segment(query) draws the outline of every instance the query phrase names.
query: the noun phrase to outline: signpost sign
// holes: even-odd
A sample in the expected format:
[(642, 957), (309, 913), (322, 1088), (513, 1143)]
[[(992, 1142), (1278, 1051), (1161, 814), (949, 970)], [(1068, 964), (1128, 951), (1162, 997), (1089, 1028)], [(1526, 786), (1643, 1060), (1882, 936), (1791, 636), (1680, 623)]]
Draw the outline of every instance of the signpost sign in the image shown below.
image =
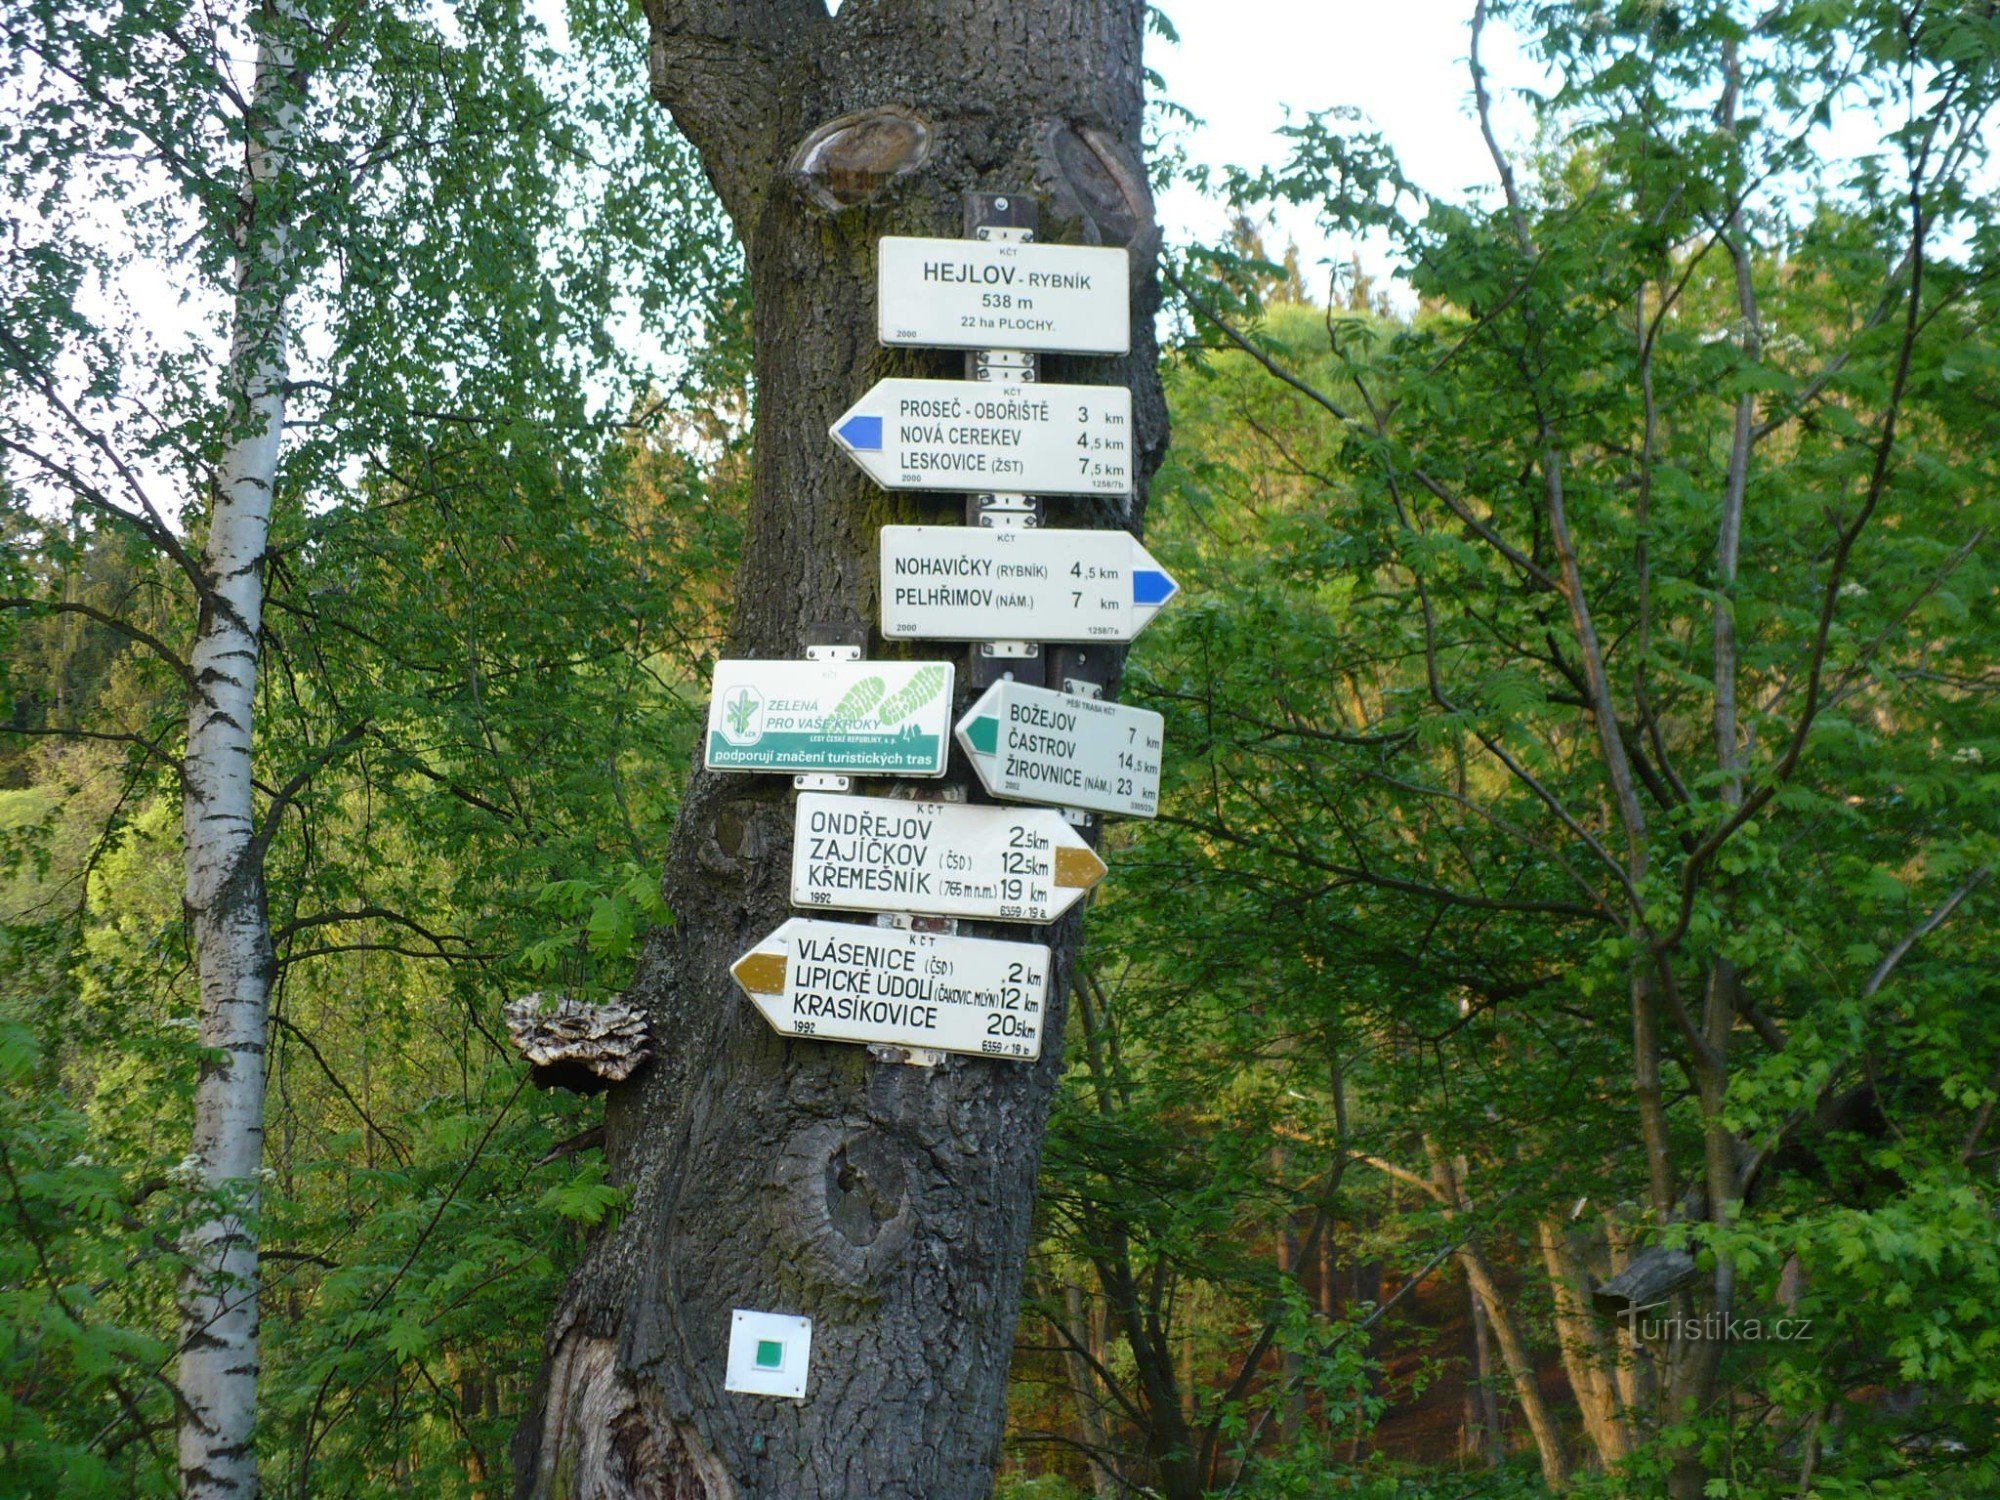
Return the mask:
[(1043, 494), (1127, 494), (1132, 488), (1133, 439), (1129, 388), (1048, 384), (991, 384), (899, 378), (881, 381), (829, 429), (839, 446), (881, 486), (894, 490), (997, 491)]
[(936, 777), (945, 773), (954, 669), (941, 662), (721, 660), (715, 666), (706, 740), (706, 763), (711, 769), (795, 774)]
[(783, 1035), (1029, 1060), (1040, 1055), (1042, 1017), (1050, 966), (1049, 947), (795, 917), (785, 922), (733, 966), (732, 976), (774, 1029)]
[(885, 637), (948, 640), (1106, 641), (1131, 642), (1178, 590), (1178, 585), (1129, 532), (885, 525), (881, 530), (882, 631)]
[(1125, 249), (887, 236), (878, 242), (878, 316), (880, 340), (884, 345), (1109, 354), (1129, 351), (1129, 255)]
[(1011, 808), (808, 793), (798, 797), (792, 871), (792, 902), (801, 907), (903, 912), (1045, 924), (1053, 922), (1102, 879), (1108, 867), (1057, 812), (1036, 808)]
[(981, 697), (956, 725), (956, 735), (988, 793), (996, 797), (1148, 818), (1157, 815), (1163, 734), (1163, 717), (1156, 712), (1002, 680)]

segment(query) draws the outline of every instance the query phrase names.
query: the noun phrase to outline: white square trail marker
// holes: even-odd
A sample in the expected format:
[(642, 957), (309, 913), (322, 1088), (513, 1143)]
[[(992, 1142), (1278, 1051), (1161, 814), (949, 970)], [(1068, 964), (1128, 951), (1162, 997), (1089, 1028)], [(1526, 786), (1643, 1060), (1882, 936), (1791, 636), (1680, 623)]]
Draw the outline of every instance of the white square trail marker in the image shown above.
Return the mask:
[(724, 1389), (735, 1392), (803, 1400), (806, 1390), (812, 1327), (810, 1318), (736, 1308), (733, 1312)]

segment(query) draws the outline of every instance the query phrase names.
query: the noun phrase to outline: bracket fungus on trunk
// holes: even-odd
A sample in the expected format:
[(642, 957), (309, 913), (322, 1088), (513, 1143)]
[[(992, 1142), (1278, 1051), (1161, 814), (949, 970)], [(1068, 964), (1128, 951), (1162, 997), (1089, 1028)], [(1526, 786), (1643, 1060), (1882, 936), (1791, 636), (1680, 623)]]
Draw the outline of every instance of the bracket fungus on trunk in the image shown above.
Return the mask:
[(536, 992), (510, 1002), (503, 1009), (509, 1037), (531, 1064), (531, 1081), (541, 1088), (562, 1088), (583, 1095), (593, 1095), (632, 1076), (652, 1055), (646, 1018), (639, 1008), (620, 1002), (594, 1004), (567, 997), (552, 997)]

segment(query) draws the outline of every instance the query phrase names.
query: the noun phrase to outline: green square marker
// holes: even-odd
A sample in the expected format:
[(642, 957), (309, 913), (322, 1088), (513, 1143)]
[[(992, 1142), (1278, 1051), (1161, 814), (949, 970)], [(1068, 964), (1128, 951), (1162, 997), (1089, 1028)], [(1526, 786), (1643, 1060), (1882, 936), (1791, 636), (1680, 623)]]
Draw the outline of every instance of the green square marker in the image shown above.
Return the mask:
[(739, 1308), (733, 1311), (726, 1357), (725, 1390), (752, 1396), (775, 1397), (797, 1401), (805, 1399), (812, 1345), (812, 1320), (806, 1317)]

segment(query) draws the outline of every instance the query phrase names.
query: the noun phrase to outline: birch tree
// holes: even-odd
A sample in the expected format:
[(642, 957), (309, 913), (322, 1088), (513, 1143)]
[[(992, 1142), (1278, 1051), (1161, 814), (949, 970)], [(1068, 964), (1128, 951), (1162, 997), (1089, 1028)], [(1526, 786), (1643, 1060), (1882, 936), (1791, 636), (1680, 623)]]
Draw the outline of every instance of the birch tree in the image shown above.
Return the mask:
[(196, 1097), (190, 1167), (226, 1209), (191, 1229), (183, 1278), (179, 1457), (183, 1493), (190, 1497), (246, 1497), (258, 1493), (254, 1442), (258, 1362), (258, 1173), (262, 1164), (268, 1005), (273, 959), (253, 777), (254, 718), (264, 599), (264, 563), (286, 414), (288, 284), (296, 273), (288, 222), (289, 166), (301, 115), (295, 39), (302, 17), (279, 0), (251, 20), (257, 58), (244, 126), (245, 156), (237, 234), (232, 343), (222, 391), (232, 418), (199, 563), (199, 620), (189, 657), (190, 701), (182, 767), (185, 894), (201, 996), (201, 1043), (206, 1053)]
[[(266, 1010), (272, 966), (252, 759), (266, 549), (287, 411), (286, 318), (298, 267), (289, 221), (296, 192), (291, 171), (305, 84), (298, 44), (312, 41), (298, 9), (277, 0), (244, 16), (240, 28), (201, 30), (190, 15), (70, 14), (45, 6), (18, 18), (8, 37), (16, 83), (26, 94), (14, 125), (26, 155), (8, 183), (18, 205), (39, 190), (43, 229), (9, 264), (25, 318), (7, 329), (5, 351), (16, 387), (6, 443), (24, 480), (138, 532), (178, 565), (198, 618), (186, 651), (124, 619), (107, 621), (170, 664), (187, 686), (186, 738), (177, 766), (184, 793), (184, 891), (201, 996), (202, 1071), (185, 1174), (214, 1207), (183, 1240), (179, 1464), (186, 1494), (242, 1497), (257, 1492), (253, 1430), (257, 1365), (256, 1189), (261, 1158)], [(92, 200), (92, 170), (135, 173), (124, 194), (159, 194), (171, 206), (142, 208), (131, 216), (155, 234), (169, 223), (220, 230), (207, 261), (225, 266), (228, 348), (218, 384), (220, 458), (203, 485), (210, 501), (199, 537), (178, 527), (195, 496), (171, 496), (157, 465), (169, 455), (202, 469), (196, 453), (175, 453), (166, 413), (147, 409), (123, 431), (98, 419), (147, 380), (113, 339), (92, 339), (81, 306), (56, 307), (63, 292), (85, 304), (131, 294), (119, 277), (130, 269)], [(255, 51), (246, 76), (229, 49), (245, 41)], [(145, 395), (173, 400), (193, 393), (157, 385)]]
[[(568, 455), (600, 448), (609, 430), (584, 392), (595, 374), (619, 383), (640, 367), (606, 332), (622, 307), (661, 306), (692, 260), (678, 247), (707, 240), (705, 198), (661, 185), (684, 158), (643, 124), (621, 141), (620, 106), (549, 49), (524, 5), (412, 11), (268, 0), (226, 14), (191, 5), (76, 6), (49, 1), (14, 11), (5, 22), (5, 197), (16, 223), (3, 263), (10, 314), (0, 329), (0, 436), (11, 510), (32, 535), (35, 515), (68, 509), (81, 525), (125, 531), (168, 561), (170, 606), (118, 608), (23, 584), (8, 609), (89, 619), (163, 664), (186, 689), (184, 733), (81, 724), (59, 731), (119, 744), (181, 795), (184, 920), (200, 1000), (191, 1143), (176, 1175), (197, 1206), (180, 1238), (179, 1471), (187, 1495), (256, 1494), (260, 1198), (270, 995), (288, 937), (353, 928), (423, 924), (385, 904), (314, 905), (320, 891), (282, 893), (288, 920), (273, 941), (266, 857), (327, 770), (370, 743), (403, 752), (379, 707), (408, 708), (390, 662), (340, 679), (316, 630), (370, 640), (367, 620), (328, 607), (340, 581), (314, 585), (312, 570), (344, 524), (436, 498), (394, 477), (436, 459), (439, 430), (519, 428), (509, 448)], [(270, 698), (259, 669), (276, 660), (292, 711), (278, 740), (261, 729)], [(272, 575), (294, 580), (283, 606), (289, 646), (266, 627)], [(601, 257), (637, 242), (649, 261), (613, 282)], [(580, 4), (575, 18), (586, 49), (599, 17)], [(524, 440), (540, 423), (565, 435), (542, 448)], [(289, 355), (304, 331), (312, 350), (303, 376)]]

